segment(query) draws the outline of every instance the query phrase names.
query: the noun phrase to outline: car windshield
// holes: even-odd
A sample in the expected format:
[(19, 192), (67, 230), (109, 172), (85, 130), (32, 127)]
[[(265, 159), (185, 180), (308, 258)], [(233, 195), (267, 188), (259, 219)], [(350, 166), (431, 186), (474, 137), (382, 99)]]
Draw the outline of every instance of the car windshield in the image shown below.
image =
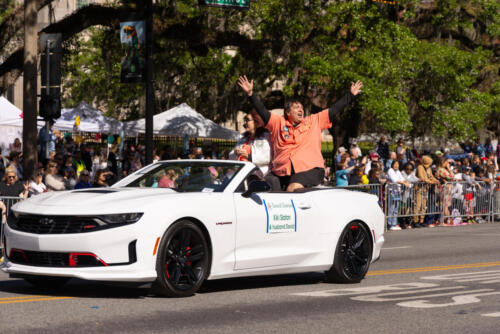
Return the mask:
[(238, 172), (244, 165), (240, 163), (231, 162), (197, 161), (196, 162), (179, 160), (174, 162), (165, 162), (155, 164), (148, 168), (138, 171), (137, 174), (142, 174), (125, 187), (156, 188), (169, 188), (181, 192), (222, 192)]

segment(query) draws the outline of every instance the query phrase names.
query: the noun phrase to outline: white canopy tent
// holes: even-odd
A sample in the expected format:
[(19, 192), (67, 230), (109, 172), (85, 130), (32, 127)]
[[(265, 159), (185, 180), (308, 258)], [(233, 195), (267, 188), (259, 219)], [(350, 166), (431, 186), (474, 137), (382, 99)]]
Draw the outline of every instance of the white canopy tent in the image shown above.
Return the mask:
[(22, 111), (5, 98), (2, 96), (0, 96), (0, 121), (4, 121), (18, 119), (22, 119)]
[[(219, 125), (201, 115), (184, 102), (182, 104), (154, 116), (153, 119), (154, 134), (161, 135), (184, 136), (213, 138), (226, 139), (236, 139), (240, 136), (238, 132)], [(145, 118), (128, 122), (124, 122), (124, 130), (127, 135), (132, 135), (145, 132)]]
[[(123, 123), (115, 119), (109, 117), (103, 116), (99, 110), (93, 108), (85, 102), (81, 102), (76, 108), (65, 108), (61, 110), (61, 117), (57, 119), (53, 128), (62, 131), (74, 131), (75, 120), (77, 116), (80, 116), (80, 122), (79, 131), (86, 132), (110, 134), (119, 134), (123, 127)], [(4, 153), (8, 153), (6, 150), (16, 137), (22, 139), (23, 127), (23, 120), (20, 115), (20, 109), (17, 118), (0, 120), (0, 143)], [(45, 121), (39, 119), (37, 124), (38, 130), (45, 125)], [(1, 110), (3, 115), (3, 107)]]
[(80, 115), (80, 131), (85, 132), (113, 134), (119, 134), (123, 127), (123, 123), (113, 118), (102, 115), (102, 113), (85, 102), (81, 102), (76, 108), (65, 108), (61, 110), (61, 117), (57, 119), (54, 128), (64, 131), (72, 131), (74, 126), (76, 117)]
[(20, 138), (22, 141), (22, 111), (2, 96), (0, 99), (0, 123), (7, 123), (11, 122), (15, 124), (20, 124), (20, 126), (11, 126), (7, 125), (3, 126), (0, 126), (0, 146), (2, 149), (2, 154), (7, 156), (9, 146), (14, 140), (16, 138)]

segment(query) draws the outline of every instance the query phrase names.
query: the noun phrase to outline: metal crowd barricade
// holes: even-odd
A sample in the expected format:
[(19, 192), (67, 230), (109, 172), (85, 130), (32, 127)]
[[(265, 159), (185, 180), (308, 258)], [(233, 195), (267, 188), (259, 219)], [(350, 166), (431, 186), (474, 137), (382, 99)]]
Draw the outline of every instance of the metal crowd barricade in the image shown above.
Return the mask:
[(389, 225), (395, 225), (399, 223), (398, 219), (405, 218), (416, 223), (424, 223), (425, 217), (432, 215), (436, 216), (441, 214), (441, 187), (438, 185), (428, 184), (421, 181), (416, 183), (411, 183), (409, 187), (401, 184), (389, 183), (385, 183), (384, 200), (384, 210), (387, 223), (392, 223)]
[(378, 201), (382, 208), (383, 202), (382, 188), (381, 184), (364, 184), (362, 185), (353, 185), (334, 187), (333, 188), (350, 190), (353, 191), (359, 191), (369, 193), (377, 196), (379, 200)]
[(453, 223), (457, 224), (463, 221), (473, 219), (483, 221), (491, 221), (494, 215), (493, 206), (492, 207), (493, 191), (496, 185), (483, 182), (470, 183), (463, 181), (448, 182), (443, 185), (443, 203), (442, 207), (443, 213), (443, 220), (451, 219)]
[[(0, 201), (1, 201), (5, 204), (6, 208), (6, 216), (8, 217), (9, 212), (11, 207), (18, 202), (24, 198), (18, 197), (1, 197), (0, 195)], [(4, 222), (2, 217), (0, 217), (0, 259), (3, 255), (3, 243), (4, 237), (3, 239), (3, 234), (4, 224), (7, 222)]]

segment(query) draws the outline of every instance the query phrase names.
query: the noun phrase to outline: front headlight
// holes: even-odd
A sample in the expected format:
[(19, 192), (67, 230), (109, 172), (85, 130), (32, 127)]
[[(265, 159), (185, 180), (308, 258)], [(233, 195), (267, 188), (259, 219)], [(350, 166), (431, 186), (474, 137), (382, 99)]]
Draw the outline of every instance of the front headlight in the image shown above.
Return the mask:
[(119, 214), (103, 215), (96, 217), (101, 220), (107, 224), (129, 224), (136, 223), (143, 215), (143, 213), (122, 213), (124, 214)]

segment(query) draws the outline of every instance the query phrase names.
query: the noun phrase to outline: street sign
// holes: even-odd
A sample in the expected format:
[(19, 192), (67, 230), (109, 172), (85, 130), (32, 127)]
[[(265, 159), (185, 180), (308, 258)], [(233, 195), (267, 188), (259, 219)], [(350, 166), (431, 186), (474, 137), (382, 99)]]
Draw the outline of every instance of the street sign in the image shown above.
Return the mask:
[(249, 9), (250, 4), (250, 0), (199, 0), (199, 5), (206, 6), (210, 6), (227, 8), (244, 9)]

